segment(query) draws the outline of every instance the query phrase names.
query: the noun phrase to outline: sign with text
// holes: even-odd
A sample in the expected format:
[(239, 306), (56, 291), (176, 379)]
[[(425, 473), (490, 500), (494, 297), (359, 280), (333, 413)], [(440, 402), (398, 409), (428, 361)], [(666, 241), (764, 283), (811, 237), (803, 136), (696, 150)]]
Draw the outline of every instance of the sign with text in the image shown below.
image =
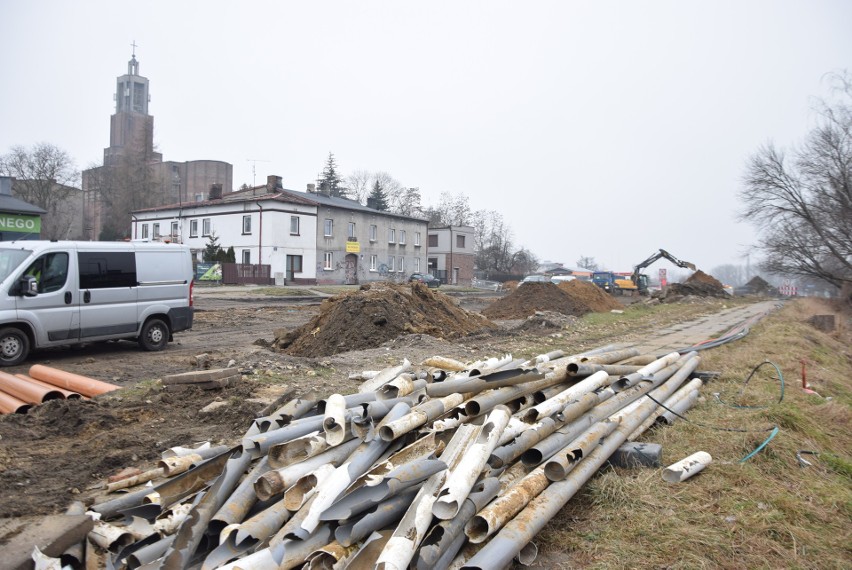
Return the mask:
[(660, 268), (659, 270), (659, 274), (660, 286), (664, 288), (667, 284), (667, 270), (664, 268)]
[(0, 214), (0, 231), (11, 231), (29, 233), (40, 233), (41, 227), (41, 218), (36, 216), (9, 214)]
[(346, 244), (346, 252), (349, 253), (360, 253), (360, 244), (359, 242), (347, 241)]

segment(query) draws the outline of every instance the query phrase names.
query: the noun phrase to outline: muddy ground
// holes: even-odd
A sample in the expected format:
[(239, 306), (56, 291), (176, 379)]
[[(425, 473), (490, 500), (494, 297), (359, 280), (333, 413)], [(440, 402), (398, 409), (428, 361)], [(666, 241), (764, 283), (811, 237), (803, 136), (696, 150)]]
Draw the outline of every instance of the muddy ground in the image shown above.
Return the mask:
[[(496, 320), (497, 328), (446, 341), (427, 334), (403, 334), (377, 347), (312, 358), (292, 356), (269, 348), (278, 331), (295, 329), (319, 315), (321, 298), (253, 297), (249, 291), (229, 295), (214, 290), (197, 292), (194, 330), (174, 335), (176, 340), (160, 353), (143, 352), (136, 344), (124, 341), (45, 351), (34, 354), (26, 364), (6, 371), (25, 373), (33, 363), (41, 363), (113, 383), (126, 388), (88, 401), (51, 401), (34, 408), (29, 414), (0, 416), (0, 518), (60, 513), (74, 500), (94, 501), (107, 477), (126, 467), (153, 468), (165, 448), (208, 440), (215, 444), (237, 444), (253, 419), (287, 389), (302, 397), (313, 391), (319, 397), (356, 391), (359, 381), (348, 379), (351, 373), (397, 365), (406, 357), (415, 364), (434, 354), (466, 361), (512, 352), (517, 357), (528, 357), (559, 348), (576, 352), (604, 344), (608, 334), (605, 326), (590, 338), (574, 318), (543, 327), (534, 319)], [(207, 352), (212, 368), (232, 366), (242, 371), (242, 379), (236, 386), (215, 390), (164, 391), (157, 378), (194, 369), (193, 356)], [(480, 313), (500, 298), (500, 294), (456, 294), (451, 301), (466, 310)], [(639, 325), (633, 328), (616, 327), (620, 340), (648, 332)], [(201, 410), (215, 400), (227, 404), (208, 412)]]

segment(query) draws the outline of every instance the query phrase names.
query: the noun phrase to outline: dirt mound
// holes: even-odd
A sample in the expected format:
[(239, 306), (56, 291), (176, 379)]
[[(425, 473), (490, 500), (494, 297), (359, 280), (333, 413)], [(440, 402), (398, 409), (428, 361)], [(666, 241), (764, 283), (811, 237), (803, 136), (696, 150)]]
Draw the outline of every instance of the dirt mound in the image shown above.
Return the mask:
[(652, 298), (658, 299), (662, 302), (667, 303), (678, 302), (690, 297), (702, 297), (729, 298), (729, 294), (721, 287), (699, 281), (696, 282), (676, 283), (671, 284), (662, 290), (652, 294)]
[(688, 284), (702, 283), (714, 286), (719, 288), (723, 288), (723, 284), (711, 275), (707, 274), (700, 270), (698, 270), (686, 280), (687, 285)]
[(563, 282), (558, 285), (559, 288), (566, 292), (574, 298), (580, 300), (588, 306), (591, 312), (606, 312), (616, 309), (621, 309), (624, 307), (620, 303), (592, 282), (577, 280)]
[(537, 332), (548, 333), (554, 330), (559, 330), (573, 326), (577, 323), (578, 318), (574, 316), (566, 315), (562, 313), (551, 311), (540, 311), (527, 318), (511, 330), (526, 332)]
[(484, 329), (497, 329), (496, 325), (478, 314), (466, 311), (455, 305), (449, 297), (432, 291), (422, 284), (399, 285), (384, 283), (374, 283), (360, 287), (358, 291), (333, 297), (324, 301), (317, 316), (303, 326), (276, 336), (272, 346), (294, 356), (319, 357), (348, 351), (378, 347), (390, 340), (406, 334), (425, 334), (440, 338), (455, 338)]
[(552, 311), (568, 315), (579, 316), (592, 311), (584, 301), (574, 297), (554, 284), (545, 282), (530, 282), (520, 286), (512, 293), (496, 301), (482, 311), (482, 314), (491, 319), (518, 319), (525, 318), (541, 311)]
[(777, 289), (759, 276), (756, 276), (743, 286), (738, 288), (735, 292), (738, 294), (746, 294), (769, 296), (776, 296), (779, 294)]

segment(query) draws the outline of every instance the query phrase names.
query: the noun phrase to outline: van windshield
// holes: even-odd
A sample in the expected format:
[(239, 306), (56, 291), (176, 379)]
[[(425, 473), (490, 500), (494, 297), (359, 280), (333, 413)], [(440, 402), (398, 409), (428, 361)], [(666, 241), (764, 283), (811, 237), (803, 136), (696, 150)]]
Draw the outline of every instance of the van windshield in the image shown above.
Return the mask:
[(0, 282), (4, 281), (32, 254), (32, 250), (16, 249), (4, 249), (0, 248)]

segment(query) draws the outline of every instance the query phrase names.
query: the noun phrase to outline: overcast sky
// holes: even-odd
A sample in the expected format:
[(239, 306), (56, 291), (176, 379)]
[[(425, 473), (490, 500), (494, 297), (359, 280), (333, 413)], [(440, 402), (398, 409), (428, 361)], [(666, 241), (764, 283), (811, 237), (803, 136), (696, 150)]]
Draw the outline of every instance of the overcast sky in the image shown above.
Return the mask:
[(344, 176), (358, 169), (386, 171), (406, 186), (420, 188), (425, 205), (436, 205), (442, 192), (467, 194), (473, 209), (498, 210), (511, 225), (516, 246), (528, 248), (540, 258), (572, 265), (583, 254), (614, 270), (626, 270), (661, 247), (707, 271), (723, 263), (742, 263), (754, 230), (736, 220), (738, 191), (747, 157), (768, 140), (784, 147), (798, 142), (814, 122), (813, 98), (828, 95), (825, 74), (850, 67), (852, 4), (849, 0), (766, 1), (456, 2), (122, 1), (0, 1), (0, 81), (0, 154), (15, 146), (47, 141), (68, 151), (81, 169), (103, 161), (117, 76), (125, 74), (135, 39), (141, 74), (150, 80), (156, 145), (166, 160), (222, 160), (234, 164), (234, 188), (268, 174), (282, 175), (285, 187), (300, 190), (315, 179), (332, 151)]

